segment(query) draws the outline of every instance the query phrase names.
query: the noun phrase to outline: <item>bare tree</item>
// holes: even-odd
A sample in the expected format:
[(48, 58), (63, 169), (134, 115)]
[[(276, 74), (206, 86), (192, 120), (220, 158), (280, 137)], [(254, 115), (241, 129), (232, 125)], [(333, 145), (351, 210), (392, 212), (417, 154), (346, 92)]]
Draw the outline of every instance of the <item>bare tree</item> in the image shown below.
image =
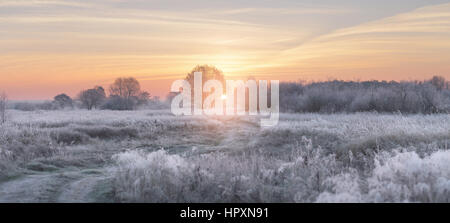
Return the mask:
[(106, 99), (106, 95), (104, 90), (102, 87), (96, 86), (95, 88), (82, 91), (79, 95), (78, 97), (84, 107), (85, 107), (89, 110), (91, 110), (100, 106), (102, 102)]
[(446, 82), (445, 78), (441, 76), (433, 76), (431, 80), (430, 81), (432, 85), (436, 87), (439, 91), (443, 89), (444, 89)]
[[(225, 80), (223, 72), (214, 66), (206, 65), (198, 65), (190, 71), (187, 75), (186, 79), (189, 83), (191, 87), (191, 94), (192, 106), (194, 106), (194, 102), (193, 104), (194, 98), (194, 73), (197, 72), (201, 72), (202, 74), (202, 85), (203, 85), (209, 80), (216, 80), (221, 82), (224, 87), (225, 85)], [(208, 95), (210, 94), (205, 92), (201, 95), (203, 95), (202, 101), (204, 101)]]
[(3, 124), (6, 122), (7, 116), (6, 118), (7, 101), (8, 99), (6, 93), (4, 93), (4, 92), (0, 94), (0, 123)]
[(137, 98), (137, 104), (140, 105), (144, 105), (148, 103), (151, 98), (151, 97), (150, 93), (149, 93), (145, 91), (141, 92), (140, 92)]
[(110, 90), (110, 95), (117, 96), (118, 96), (125, 99), (129, 99), (132, 97), (138, 97), (141, 92), (140, 84), (139, 83), (135, 78), (131, 77), (127, 78), (117, 78), (113, 84), (110, 87), (109, 92)]
[(102, 108), (106, 109), (119, 110), (134, 110), (137, 106), (147, 104), (150, 98), (150, 93), (143, 91), (141, 91), (141, 87), (139, 81), (132, 77), (127, 78), (117, 78), (113, 84), (111, 84), (109, 89), (110, 95), (107, 101)]
[(211, 80), (216, 80), (220, 81), (224, 85), (225, 85), (225, 81), (224, 76), (222, 71), (217, 68), (213, 66), (205, 65), (197, 65), (194, 69), (193, 68), (189, 74), (188, 72), (186, 79), (190, 84), (193, 89), (194, 85), (194, 73), (197, 72), (202, 72), (202, 83), (204, 84), (206, 81)]

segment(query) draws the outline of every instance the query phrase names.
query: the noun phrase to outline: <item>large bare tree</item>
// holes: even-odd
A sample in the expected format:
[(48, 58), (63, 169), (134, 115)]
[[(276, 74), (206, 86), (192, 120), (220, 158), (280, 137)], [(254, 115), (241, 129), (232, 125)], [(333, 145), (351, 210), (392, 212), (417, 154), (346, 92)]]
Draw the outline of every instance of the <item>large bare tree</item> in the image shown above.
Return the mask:
[(141, 88), (139, 83), (135, 78), (131, 77), (127, 78), (117, 78), (113, 84), (110, 87), (109, 92), (110, 90), (110, 95), (114, 96), (118, 96), (125, 99), (129, 99), (132, 97), (138, 97), (141, 92)]
[[(225, 87), (225, 80), (223, 72), (214, 66), (206, 65), (198, 65), (190, 71), (187, 75), (186, 79), (189, 83), (191, 87), (192, 102), (192, 106), (194, 106), (194, 73), (197, 72), (201, 72), (202, 74), (202, 86), (209, 80), (217, 80), (221, 82), (224, 87)], [(209, 94), (210, 93), (203, 92), (202, 102), (204, 101)]]
[(117, 78), (114, 83), (110, 85), (109, 92), (110, 93), (109, 98), (107, 102), (103, 107), (107, 109), (120, 110), (134, 110), (137, 106), (147, 104), (151, 96), (148, 92), (141, 91), (141, 87), (139, 81), (132, 77), (125, 78), (123, 77), (121, 78)]
[(84, 107), (85, 107), (89, 110), (91, 110), (100, 106), (102, 102), (106, 99), (106, 95), (104, 90), (103, 87), (97, 86), (92, 89), (85, 90), (81, 92), (80, 93), (78, 97)]
[(202, 84), (209, 80), (217, 80), (221, 82), (225, 87), (225, 81), (223, 72), (214, 66), (206, 65), (198, 65), (190, 71), (187, 75), (186, 79), (190, 84), (193, 89), (194, 85), (194, 73), (197, 72), (202, 72)]

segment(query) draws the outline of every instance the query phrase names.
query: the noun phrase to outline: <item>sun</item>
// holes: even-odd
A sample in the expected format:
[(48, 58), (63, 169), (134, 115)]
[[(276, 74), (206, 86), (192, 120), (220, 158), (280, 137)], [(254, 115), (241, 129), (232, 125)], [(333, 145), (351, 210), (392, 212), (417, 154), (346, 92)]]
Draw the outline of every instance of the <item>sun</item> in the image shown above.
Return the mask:
[(221, 97), (222, 100), (226, 100), (227, 99), (227, 95), (223, 94)]

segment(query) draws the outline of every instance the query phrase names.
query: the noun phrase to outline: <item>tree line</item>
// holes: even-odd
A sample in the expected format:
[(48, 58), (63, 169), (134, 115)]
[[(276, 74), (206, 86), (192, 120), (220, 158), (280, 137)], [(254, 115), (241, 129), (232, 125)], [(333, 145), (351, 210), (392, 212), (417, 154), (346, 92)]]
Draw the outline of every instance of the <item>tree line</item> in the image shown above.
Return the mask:
[(407, 81), (399, 82), (393, 81), (389, 82), (385, 81), (364, 81), (360, 82), (350, 81), (331, 81), (307, 83), (303, 82), (285, 83), (280, 83), (280, 110), (284, 112), (309, 112), (316, 113), (359, 112), (365, 112), (370, 111), (393, 113), (391, 112), (414, 113), (422, 113), (426, 114), (435, 113), (446, 113), (450, 112), (450, 82), (446, 82), (444, 77), (436, 76), (431, 79), (426, 81)]
[[(446, 81), (444, 77), (440, 76), (434, 76), (430, 80), (418, 81), (403, 81), (399, 82), (395, 81), (341, 81), (337, 80), (306, 83), (305, 81), (291, 82), (284, 82), (280, 83), (280, 112), (306, 113), (321, 113), (380, 112), (393, 113), (393, 112), (430, 114), (431, 113), (446, 113), (450, 112), (450, 82)], [(186, 80), (193, 86), (193, 76), (194, 72), (203, 72), (203, 83), (210, 79), (215, 79), (221, 81), (224, 85), (225, 79), (222, 71), (213, 66), (201, 65), (194, 68), (191, 72), (187, 74)], [(248, 110), (248, 89), (246, 95), (246, 110)], [(169, 98), (174, 97), (177, 93), (172, 93)], [(252, 77), (247, 77), (248, 80), (255, 79)], [(268, 95), (269, 103), (270, 106), (270, 95)]]
[(110, 85), (109, 92), (109, 97), (107, 98), (104, 88), (100, 86), (97, 86), (91, 89), (86, 90), (79, 92), (78, 99), (84, 108), (90, 110), (94, 108), (98, 109), (121, 110), (134, 110), (137, 106), (146, 104), (150, 98), (150, 93), (141, 90), (140, 83), (133, 77), (128, 78), (120, 78), (116, 79), (114, 83)]
[[(384, 112), (421, 113), (425, 114), (436, 113), (450, 113), (450, 83), (441, 76), (435, 76), (429, 80), (421, 81), (403, 81), (399, 82), (393, 81), (341, 81), (337, 80), (307, 83), (303, 81), (280, 83), (280, 111), (284, 112), (305, 113), (303, 112), (320, 113), (365, 112)], [(87, 109), (132, 110), (144, 105), (154, 108), (170, 108), (171, 99), (178, 93), (172, 92), (168, 94), (166, 101), (160, 101), (158, 97), (151, 97), (149, 93), (141, 90), (140, 83), (133, 77), (127, 78), (118, 78), (109, 87), (107, 91), (102, 86), (96, 86), (90, 89), (81, 91), (74, 100), (65, 94), (56, 95), (53, 101), (36, 104), (24, 103), (15, 103), (14, 108), (20, 110), (49, 110), (79, 107)], [(186, 80), (193, 85), (193, 72), (203, 72), (203, 83), (210, 79), (216, 79), (224, 83), (225, 78), (222, 71), (213, 66), (205, 65), (196, 65), (186, 76)], [(0, 103), (0, 110), (3, 106), (6, 103)], [(2, 116), (0, 112), (0, 122)]]
[(117, 78), (109, 87), (108, 91), (109, 95), (107, 95), (107, 91), (101, 86), (96, 86), (90, 89), (83, 90), (73, 99), (65, 93), (60, 94), (54, 97), (52, 101), (40, 103), (28, 103), (24, 102), (15, 104), (13, 108), (20, 110), (48, 110), (67, 109), (71, 109), (76, 107), (83, 108), (90, 110), (95, 109), (122, 110), (133, 110), (140, 106), (146, 105), (151, 102), (160, 100), (156, 97), (152, 97), (148, 92), (142, 90), (139, 81), (133, 77), (121, 78)]

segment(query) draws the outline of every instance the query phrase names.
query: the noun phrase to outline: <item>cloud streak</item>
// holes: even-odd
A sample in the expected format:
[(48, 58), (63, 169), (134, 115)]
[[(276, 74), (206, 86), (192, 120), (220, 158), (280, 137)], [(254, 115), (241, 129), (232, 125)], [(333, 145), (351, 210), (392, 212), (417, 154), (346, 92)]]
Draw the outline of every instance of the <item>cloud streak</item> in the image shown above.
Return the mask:
[[(310, 76), (318, 76), (323, 78), (326, 73), (333, 74), (342, 78), (351, 78), (355, 77), (362, 73), (368, 73), (373, 74), (373, 70), (386, 72), (376, 77), (386, 79), (397, 79), (423, 78), (424, 71), (431, 75), (438, 73), (449, 78), (450, 50), (450, 3), (422, 8), (406, 13), (348, 28), (339, 30), (316, 38), (295, 48), (284, 51), (277, 60), (285, 66), (292, 68), (296, 67), (299, 72), (303, 71)], [(370, 79), (374, 77), (359, 75), (359, 77)]]
[(1, 1), (0, 2), (0, 7), (40, 7), (57, 6), (61, 6), (80, 7), (91, 7), (95, 5), (91, 3), (81, 2), (68, 1), (58, 0), (3, 0)]

